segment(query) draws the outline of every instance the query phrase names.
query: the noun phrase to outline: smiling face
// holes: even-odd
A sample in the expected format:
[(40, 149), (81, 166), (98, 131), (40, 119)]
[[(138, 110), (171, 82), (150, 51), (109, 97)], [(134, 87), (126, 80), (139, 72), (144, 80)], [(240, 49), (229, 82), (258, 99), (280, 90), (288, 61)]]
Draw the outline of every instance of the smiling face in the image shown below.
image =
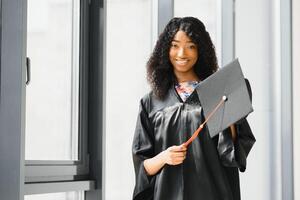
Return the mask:
[(171, 46), (169, 52), (169, 57), (170, 61), (173, 66), (173, 69), (176, 76), (179, 82), (186, 81), (195, 80), (199, 79), (195, 73), (193, 68), (198, 58), (198, 52), (196, 44), (192, 42), (192, 41), (186, 34), (186, 33), (180, 30), (175, 35), (171, 43)]

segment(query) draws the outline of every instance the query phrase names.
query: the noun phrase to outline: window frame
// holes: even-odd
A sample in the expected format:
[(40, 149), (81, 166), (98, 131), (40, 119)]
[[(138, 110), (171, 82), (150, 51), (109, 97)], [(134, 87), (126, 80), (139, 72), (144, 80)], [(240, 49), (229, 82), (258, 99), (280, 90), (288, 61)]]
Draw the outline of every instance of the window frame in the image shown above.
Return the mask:
[(24, 189), (23, 185), (24, 181), (24, 133), (25, 123), (24, 119), (25, 115), (25, 110), (23, 105), (25, 92), (25, 63), (26, 59), (25, 55), (26, 49), (25, 51), (26, 44), (25, 40), (26, 36), (25, 32), (26, 28), (26, 18), (25, 18), (27, 10), (25, 5), (27, 4), (27, 0), (8, 0), (10, 1), (0, 0), (0, 37), (1, 50), (0, 65), (0, 128), (1, 132), (0, 137), (0, 161), (0, 188), (1, 198), (8, 200), (22, 199), (24, 193)]

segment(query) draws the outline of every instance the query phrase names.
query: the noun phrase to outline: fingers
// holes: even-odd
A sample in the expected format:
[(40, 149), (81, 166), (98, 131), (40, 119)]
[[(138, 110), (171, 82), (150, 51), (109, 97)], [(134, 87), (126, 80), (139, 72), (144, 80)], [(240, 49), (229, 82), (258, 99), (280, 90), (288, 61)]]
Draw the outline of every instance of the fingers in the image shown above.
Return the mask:
[(186, 157), (187, 149), (185, 146), (181, 145), (179, 146), (172, 146), (167, 149), (166, 154), (166, 163), (170, 165), (176, 165), (180, 164), (184, 161)]
[(175, 160), (179, 160), (177, 161), (181, 160), (184, 160), (186, 157), (186, 153), (184, 153), (180, 154), (172, 155), (172, 159)]
[(186, 151), (187, 150), (186, 146), (183, 145), (177, 146), (174, 145), (174, 146), (169, 147), (169, 150), (173, 152), (179, 152)]
[(177, 157), (170, 160), (168, 164), (171, 165), (177, 165), (183, 163), (184, 159), (185, 161), (185, 156), (179, 156), (181, 157)]

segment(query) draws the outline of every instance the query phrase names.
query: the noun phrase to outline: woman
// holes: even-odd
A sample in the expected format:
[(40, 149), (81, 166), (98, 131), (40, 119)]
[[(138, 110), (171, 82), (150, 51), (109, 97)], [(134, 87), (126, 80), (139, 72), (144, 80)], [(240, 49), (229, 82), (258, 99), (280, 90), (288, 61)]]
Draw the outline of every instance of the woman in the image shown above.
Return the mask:
[(241, 120), (213, 138), (210, 138), (207, 128), (203, 129), (196, 140), (189, 145), (188, 149), (182, 144), (187, 141), (203, 120), (201, 105), (194, 89), (198, 83), (217, 71), (218, 67), (214, 48), (209, 35), (201, 21), (192, 17), (173, 18), (167, 25), (157, 42), (154, 50), (147, 64), (147, 76), (152, 88), (151, 92), (143, 97), (140, 102), (140, 108), (133, 143), (133, 156), (136, 178), (136, 183), (133, 196), (133, 200), (146, 200), (150, 199), (165, 200), (240, 200), (239, 176), (238, 169), (243, 172), (246, 168), (246, 158), (255, 141), (254, 137), (246, 119)]

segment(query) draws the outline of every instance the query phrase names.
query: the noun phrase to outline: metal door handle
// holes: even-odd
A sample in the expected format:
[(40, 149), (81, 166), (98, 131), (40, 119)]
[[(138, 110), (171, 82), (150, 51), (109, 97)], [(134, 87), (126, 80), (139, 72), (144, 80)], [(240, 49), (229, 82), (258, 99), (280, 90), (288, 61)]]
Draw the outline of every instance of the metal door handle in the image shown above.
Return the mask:
[(30, 85), (29, 84), (31, 80), (31, 66), (30, 59), (28, 56), (26, 59), (26, 68), (27, 76), (26, 85)]

